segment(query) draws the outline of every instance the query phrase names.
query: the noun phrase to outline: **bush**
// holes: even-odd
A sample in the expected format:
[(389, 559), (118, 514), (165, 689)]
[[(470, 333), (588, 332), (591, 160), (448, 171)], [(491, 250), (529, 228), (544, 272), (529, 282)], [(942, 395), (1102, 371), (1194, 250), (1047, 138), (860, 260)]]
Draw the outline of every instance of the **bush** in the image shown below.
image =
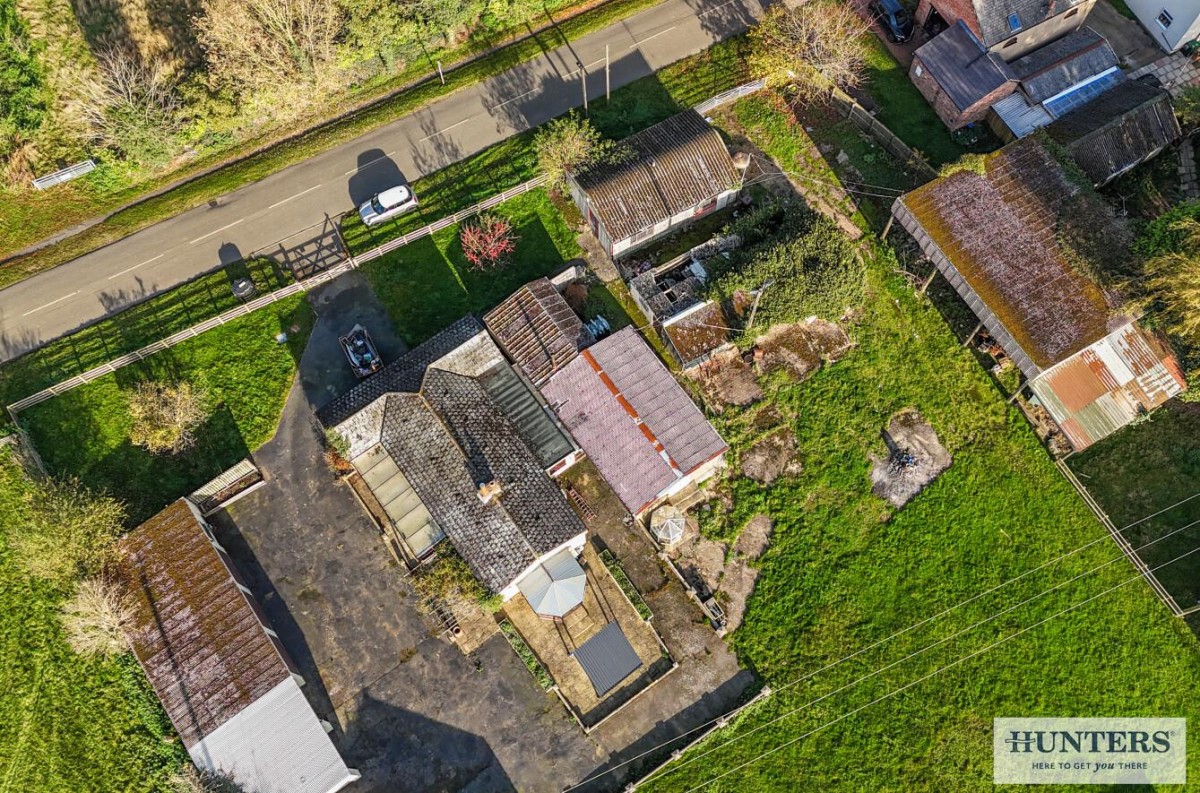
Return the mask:
[(436, 561), (414, 573), (411, 579), (414, 588), (423, 598), (435, 598), (447, 604), (460, 603), (473, 603), (490, 612), (498, 611), (502, 604), (498, 596), (487, 590), (478, 580), (462, 558), (451, 548)]
[(129, 601), (115, 583), (105, 578), (90, 578), (79, 583), (73, 597), (63, 606), (62, 613), (63, 626), (68, 642), (76, 653), (89, 657), (110, 657), (128, 650), (126, 632), (132, 620), (132, 610)]
[(10, 535), (9, 541), (24, 565), (32, 575), (63, 585), (81, 576), (98, 575), (111, 559), (115, 541), (120, 536), (125, 515), (124, 505), (111, 498), (90, 490), (74, 478), (62, 480), (46, 479), (35, 482), (26, 496), (28, 505), (26, 526)]
[(515, 250), (517, 237), (509, 220), (500, 216), (489, 214), (483, 214), (463, 224), (460, 230), (460, 240), (464, 256), (476, 269), (487, 270), (501, 267), (508, 262)]
[(215, 774), (211, 772), (198, 770), (193, 764), (187, 763), (175, 774), (170, 778), (169, 782), (172, 793), (244, 793), (244, 789), (230, 778), (222, 774)]
[(129, 395), (128, 405), (132, 420), (130, 439), (133, 444), (144, 447), (153, 454), (176, 454), (190, 448), (195, 442), (194, 430), (199, 427), (206, 417), (203, 393), (188, 383), (171, 384), (147, 382), (138, 385), (134, 392)]

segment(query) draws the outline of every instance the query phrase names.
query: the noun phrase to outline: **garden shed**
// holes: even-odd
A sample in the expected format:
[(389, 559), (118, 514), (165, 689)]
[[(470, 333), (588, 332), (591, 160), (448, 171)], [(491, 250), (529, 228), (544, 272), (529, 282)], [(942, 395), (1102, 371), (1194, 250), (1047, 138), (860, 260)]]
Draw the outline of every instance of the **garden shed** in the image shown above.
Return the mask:
[(719, 134), (693, 109), (664, 120), (619, 142), (615, 157), (568, 176), (568, 190), (605, 252), (616, 258), (698, 218), (730, 205), (740, 190), (741, 178)]
[(522, 373), (536, 385), (540, 385), (571, 360), (581, 350), (595, 341), (592, 335), (548, 278), (541, 278), (523, 286), (484, 317), (484, 323), (499, 345)]

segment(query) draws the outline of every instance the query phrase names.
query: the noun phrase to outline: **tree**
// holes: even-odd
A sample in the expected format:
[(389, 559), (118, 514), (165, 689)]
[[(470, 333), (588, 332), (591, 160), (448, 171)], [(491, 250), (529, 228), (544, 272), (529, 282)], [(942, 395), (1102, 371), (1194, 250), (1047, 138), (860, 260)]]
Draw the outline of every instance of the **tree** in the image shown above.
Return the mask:
[(793, 87), (799, 99), (811, 99), (835, 86), (844, 90), (860, 85), (866, 62), (866, 48), (862, 40), (868, 24), (857, 14), (854, 4), (827, 0), (810, 0), (794, 9), (778, 2), (767, 9), (759, 24), (750, 30), (751, 49), (749, 59), (752, 71), (772, 85)]
[(496, 268), (504, 265), (515, 250), (517, 239), (511, 224), (506, 218), (489, 214), (483, 214), (463, 224), (460, 230), (460, 240), (465, 258), (476, 268), (483, 270)]
[(418, 49), (420, 32), (418, 24), (404, 6), (392, 0), (343, 0), (343, 13), (345, 17), (345, 40), (343, 48), (343, 58), (349, 62), (377, 59), (385, 70), (392, 71), (402, 66)]
[(562, 189), (567, 173), (579, 172), (611, 156), (615, 150), (615, 143), (603, 138), (587, 119), (572, 111), (567, 115), (551, 121), (538, 131), (534, 139), (540, 171), (547, 176), (547, 187), (551, 189)]
[(143, 382), (128, 396), (128, 407), (133, 420), (130, 435), (132, 442), (147, 449), (153, 454), (178, 453), (190, 447), (195, 441), (194, 432), (206, 417), (204, 393), (185, 382), (176, 384)]
[(25, 526), (9, 535), (9, 542), (19, 558), (32, 575), (63, 586), (81, 576), (97, 576), (111, 559), (115, 542), (121, 533), (126, 515), (123, 505), (110, 497), (91, 491), (75, 479), (44, 479), (37, 481), (27, 496), (27, 521)]
[(178, 132), (180, 104), (173, 80), (161, 60), (147, 62), (130, 49), (111, 48), (97, 54), (97, 74), (79, 75), (68, 110), (80, 118), (90, 139), (117, 151), (130, 161), (142, 166), (156, 167), (166, 164), (176, 149), (174, 135)]
[(254, 91), (269, 88), (276, 91), (303, 86), (309, 95), (313, 85), (321, 84), (330, 77), (335, 60), (337, 39), (341, 33), (341, 11), (335, 0), (204, 0), (201, 14), (196, 18), (197, 38), (205, 51), (210, 73), (217, 82), (239, 91)]
[(114, 581), (103, 578), (90, 578), (78, 583), (74, 596), (63, 606), (62, 619), (68, 643), (80, 655), (92, 657), (111, 657), (128, 649), (127, 631), (132, 621), (133, 614), (130, 602)]
[(1194, 342), (1200, 341), (1200, 221), (1195, 217), (1183, 217), (1171, 225), (1170, 230), (1182, 241), (1177, 247), (1154, 256), (1147, 261), (1145, 269), (1146, 277), (1145, 286), (1150, 296), (1160, 304), (1174, 331)]

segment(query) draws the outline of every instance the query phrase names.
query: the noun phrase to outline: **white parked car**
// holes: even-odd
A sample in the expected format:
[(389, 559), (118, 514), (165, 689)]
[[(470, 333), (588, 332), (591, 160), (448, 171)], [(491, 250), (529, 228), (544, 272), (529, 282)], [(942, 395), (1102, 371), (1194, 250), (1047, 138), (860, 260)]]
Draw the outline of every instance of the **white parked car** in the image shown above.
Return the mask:
[(382, 191), (362, 204), (358, 210), (365, 225), (372, 226), (399, 216), (415, 208), (418, 202), (410, 187), (406, 185), (401, 185)]

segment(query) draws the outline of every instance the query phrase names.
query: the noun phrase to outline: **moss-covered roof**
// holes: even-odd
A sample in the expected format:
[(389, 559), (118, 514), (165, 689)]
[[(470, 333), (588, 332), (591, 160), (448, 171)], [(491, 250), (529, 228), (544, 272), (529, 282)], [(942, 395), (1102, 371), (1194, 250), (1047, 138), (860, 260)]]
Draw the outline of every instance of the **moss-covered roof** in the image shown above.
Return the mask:
[[(1068, 223), (1076, 225), (1081, 217), (1108, 222), (1096, 195), (1077, 183), (1038, 139), (1026, 137), (985, 158), (982, 173), (965, 169), (938, 179), (904, 196), (902, 202), (932, 241), (1032, 359), (1042, 368), (1053, 365), (1106, 335), (1115, 307), (1100, 286), (1085, 274), (1085, 267), (1073, 266), (1071, 258), (1079, 252), (1067, 250), (1061, 242)], [(1080, 230), (1072, 227), (1070, 236), (1077, 236)]]

